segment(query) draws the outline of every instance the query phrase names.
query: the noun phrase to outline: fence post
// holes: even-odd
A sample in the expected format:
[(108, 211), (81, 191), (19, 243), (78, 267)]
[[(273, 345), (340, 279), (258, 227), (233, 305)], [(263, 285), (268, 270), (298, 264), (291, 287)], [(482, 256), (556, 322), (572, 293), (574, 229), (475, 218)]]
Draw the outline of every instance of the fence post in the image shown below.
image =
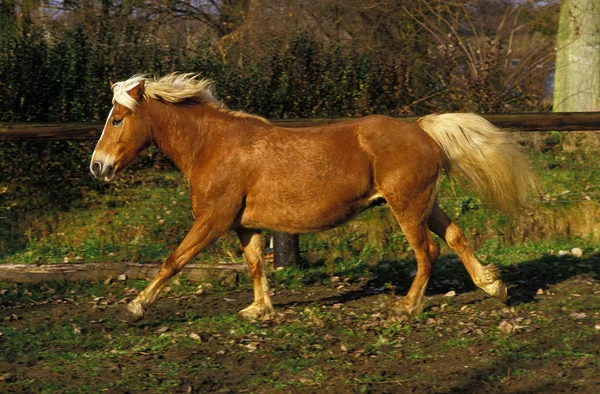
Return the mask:
[(290, 234), (278, 232), (273, 232), (274, 265), (276, 267), (287, 267), (298, 266), (299, 260), (299, 235), (295, 234)]

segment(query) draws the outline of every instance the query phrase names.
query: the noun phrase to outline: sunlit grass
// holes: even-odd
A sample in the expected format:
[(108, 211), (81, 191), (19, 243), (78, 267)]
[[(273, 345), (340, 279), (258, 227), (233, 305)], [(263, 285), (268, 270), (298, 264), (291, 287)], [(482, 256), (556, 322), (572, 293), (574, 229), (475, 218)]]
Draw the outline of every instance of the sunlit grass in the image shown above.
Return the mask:
[[(160, 171), (147, 169), (124, 174), (105, 194), (86, 194), (87, 207), (55, 212), (32, 212), (22, 216), (19, 223), (12, 223), (11, 236), (0, 239), (0, 262), (41, 264), (63, 262), (164, 261), (185, 236), (193, 222), (189, 196), (189, 186), (181, 174), (175, 171)], [(472, 246), (483, 261), (509, 264), (513, 261), (543, 256), (578, 247), (586, 253), (600, 250), (600, 203), (600, 175), (590, 156), (580, 152), (548, 151), (532, 155), (532, 165), (540, 177), (541, 193), (531, 197), (534, 212), (513, 218), (491, 211), (466, 188), (458, 184), (451, 185), (444, 176), (440, 190), (440, 205), (464, 230)], [(412, 260), (414, 256), (390, 210), (383, 206), (364, 212), (351, 221), (335, 229), (301, 236), (301, 257), (306, 265), (321, 267), (325, 278), (339, 274), (352, 276), (367, 266), (383, 262)], [(244, 262), (236, 235), (230, 233), (202, 252), (195, 261), (203, 262), (233, 261)], [(443, 257), (453, 258), (453, 254), (441, 241)]]

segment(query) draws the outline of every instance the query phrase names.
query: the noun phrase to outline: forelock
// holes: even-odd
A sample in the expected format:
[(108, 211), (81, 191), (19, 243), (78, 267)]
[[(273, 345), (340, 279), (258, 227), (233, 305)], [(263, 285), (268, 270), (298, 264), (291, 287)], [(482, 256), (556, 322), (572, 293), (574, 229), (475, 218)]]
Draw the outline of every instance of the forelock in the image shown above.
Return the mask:
[(138, 104), (137, 100), (130, 96), (128, 92), (132, 89), (136, 87), (142, 80), (147, 80), (144, 75), (136, 75), (127, 80), (115, 83), (112, 87), (113, 93), (113, 104), (118, 103), (131, 110), (135, 110)]

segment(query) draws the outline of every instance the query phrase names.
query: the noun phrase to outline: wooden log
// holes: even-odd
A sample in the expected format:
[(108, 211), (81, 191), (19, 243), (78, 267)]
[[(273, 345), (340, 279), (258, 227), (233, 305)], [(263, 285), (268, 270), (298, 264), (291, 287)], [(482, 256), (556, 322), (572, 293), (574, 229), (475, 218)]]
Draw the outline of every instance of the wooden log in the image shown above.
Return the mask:
[(0, 123), (0, 141), (31, 140), (94, 140), (99, 138), (105, 124), (95, 123), (70, 123), (66, 124), (34, 123)]
[[(563, 113), (535, 113), (513, 114), (486, 114), (480, 115), (498, 127), (509, 129), (508, 131), (523, 132), (546, 131), (600, 131), (600, 112), (567, 112)], [(327, 119), (316, 118), (312, 119), (273, 120), (272, 123), (278, 126), (285, 127), (309, 127), (337, 123), (351, 119), (349, 118), (333, 118)], [(414, 122), (421, 117), (412, 116), (410, 117), (397, 117), (395, 118), (409, 122)]]
[[(116, 279), (124, 273), (128, 278), (151, 279), (157, 274), (161, 265), (160, 263), (150, 263), (116, 262), (114, 263), (69, 263), (36, 265), (32, 264), (0, 264), (0, 282), (34, 283), (46, 281), (56, 281), (60, 282), (76, 280), (104, 280), (110, 278)], [(240, 274), (248, 271), (246, 265), (238, 264), (202, 264), (195, 263), (186, 265), (178, 276), (196, 281), (223, 280), (230, 282), (235, 282)]]
[[(514, 114), (488, 114), (482, 116), (497, 126), (503, 128), (512, 128), (512, 131), (521, 131), (525, 132), (538, 131), (600, 131), (600, 112), (565, 112), (563, 113), (536, 113)], [(0, 123), (0, 141), (39, 140), (94, 140), (100, 138), (104, 123), (89, 123), (49, 124), (31, 123)], [(316, 118), (312, 119), (271, 119), (272, 124), (282, 127), (306, 127), (330, 124), (346, 121), (352, 118)], [(411, 122), (416, 120), (420, 117), (403, 117), (399, 119)]]

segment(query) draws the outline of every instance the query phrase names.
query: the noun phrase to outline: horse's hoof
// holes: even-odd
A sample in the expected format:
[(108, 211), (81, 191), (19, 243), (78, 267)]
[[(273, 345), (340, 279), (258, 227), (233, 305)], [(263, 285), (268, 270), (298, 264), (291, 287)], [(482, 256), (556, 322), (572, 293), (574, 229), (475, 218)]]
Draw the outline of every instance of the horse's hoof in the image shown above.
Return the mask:
[(140, 308), (134, 308), (138, 305), (131, 304), (121, 310), (117, 314), (117, 319), (121, 321), (129, 324), (137, 322), (141, 320), (144, 317), (143, 308), (140, 313), (135, 313), (130, 309), (142, 309)]
[(415, 307), (406, 305), (402, 301), (398, 301), (393, 307), (393, 312), (396, 317), (409, 316), (411, 316), (420, 313), (422, 310), (422, 306)]
[(238, 312), (238, 316), (246, 320), (254, 321), (263, 320), (268, 320), (270, 316), (274, 316), (274, 310), (263, 305), (257, 305), (253, 304), (248, 307)]
[(503, 281), (499, 280), (495, 280), (493, 283), (486, 285), (480, 287), (491, 296), (496, 298), (500, 300), (501, 302), (506, 303), (508, 299), (507, 288)]
[(129, 324), (134, 323), (140, 321), (143, 317), (144, 316), (139, 316), (134, 314), (125, 308), (126, 309), (123, 309), (117, 313), (117, 319), (122, 322), (128, 323)]

